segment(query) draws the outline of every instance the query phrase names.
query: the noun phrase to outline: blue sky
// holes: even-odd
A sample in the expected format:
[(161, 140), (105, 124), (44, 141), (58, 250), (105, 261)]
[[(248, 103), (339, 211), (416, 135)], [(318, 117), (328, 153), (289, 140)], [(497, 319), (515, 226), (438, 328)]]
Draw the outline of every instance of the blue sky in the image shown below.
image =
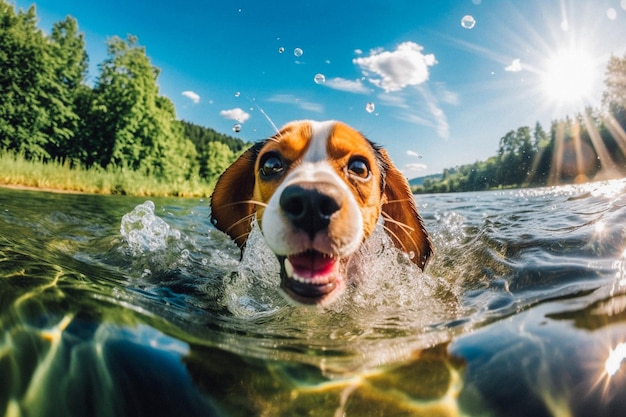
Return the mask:
[[(40, 28), (49, 33), (53, 23), (69, 15), (77, 18), (90, 58), (90, 83), (97, 81), (98, 66), (106, 57), (106, 38), (136, 34), (154, 65), (161, 69), (160, 92), (175, 103), (178, 117), (252, 142), (273, 135), (274, 129), (293, 119), (343, 120), (390, 150), (391, 157), (409, 178), (440, 172), (445, 168), (486, 159), (496, 153), (499, 140), (507, 131), (540, 121), (547, 130), (550, 121), (600, 103), (606, 63), (611, 54), (623, 56), (626, 51), (626, 0), (468, 0), (312, 1), (214, 0), (144, 1), (16, 0), (18, 9), (36, 5)], [(234, 124), (242, 125), (239, 134), (232, 131)], [(323, 75), (324, 82), (314, 82), (317, 74)]]

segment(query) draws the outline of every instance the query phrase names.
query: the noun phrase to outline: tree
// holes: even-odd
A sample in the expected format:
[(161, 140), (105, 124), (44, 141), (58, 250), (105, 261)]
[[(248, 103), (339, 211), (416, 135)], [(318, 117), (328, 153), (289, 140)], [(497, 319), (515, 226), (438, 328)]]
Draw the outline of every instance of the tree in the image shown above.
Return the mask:
[(603, 94), (603, 104), (611, 111), (624, 111), (626, 108), (626, 53), (622, 59), (615, 56), (611, 56), (607, 65), (607, 69), (605, 75), (605, 90)]
[(41, 104), (48, 82), (47, 74), (50, 63), (46, 61), (49, 57), (45, 50), (46, 44), (44, 36), (37, 28), (34, 6), (23, 12), (15, 13), (13, 6), (0, 0), (0, 145), (7, 149), (21, 152), (27, 157), (49, 157), (46, 147), (49, 138), (43, 131), (50, 123), (47, 107)]
[(80, 116), (77, 111), (85, 87), (84, 82), (87, 72), (88, 60), (83, 35), (78, 33), (78, 25), (75, 19), (68, 16), (65, 20), (54, 24), (50, 38), (48, 50), (49, 60), (53, 65), (49, 70), (54, 81), (48, 99), (50, 103), (50, 117), (53, 122), (44, 132), (49, 139), (46, 149), (51, 156), (62, 158), (75, 158), (79, 156), (75, 136), (79, 129)]
[(189, 162), (196, 159), (194, 146), (183, 135), (182, 130), (176, 120), (174, 106), (169, 99), (159, 96), (159, 90), (156, 81), (160, 71), (151, 65), (143, 47), (138, 46), (136, 37), (130, 36), (125, 41), (115, 36), (108, 41), (108, 57), (100, 66), (101, 72), (94, 90), (89, 117), (91, 127), (83, 139), (93, 151), (92, 162), (105, 166), (112, 164), (164, 178), (173, 178), (192, 175), (195, 165)]
[(0, 0), (0, 145), (4, 148), (23, 153), (26, 157), (44, 159), (65, 157), (68, 150), (67, 145), (76, 132), (79, 118), (75, 111), (75, 90), (82, 84), (87, 66), (87, 57), (82, 36), (78, 34), (78, 27), (76, 21), (69, 17), (55, 25), (50, 37), (46, 37), (36, 26), (35, 8), (31, 7), (28, 11), (15, 13), (12, 5)]
[(200, 156), (201, 163), (200, 172), (201, 177), (205, 178), (210, 181), (217, 180), (218, 176), (234, 161), (236, 154), (225, 144), (217, 141), (207, 142), (206, 148)]

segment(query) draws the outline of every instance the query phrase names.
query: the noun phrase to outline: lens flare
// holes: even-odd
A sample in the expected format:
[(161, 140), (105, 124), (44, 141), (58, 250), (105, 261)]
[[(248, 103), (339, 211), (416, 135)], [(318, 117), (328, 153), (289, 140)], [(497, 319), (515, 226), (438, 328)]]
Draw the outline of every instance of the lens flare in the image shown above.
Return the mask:
[(620, 370), (622, 363), (626, 358), (626, 343), (619, 343), (615, 348), (611, 350), (607, 359), (605, 363), (605, 370), (609, 377), (612, 377)]
[(546, 68), (542, 78), (543, 88), (547, 97), (555, 101), (567, 103), (584, 100), (591, 95), (598, 72), (595, 66), (596, 61), (588, 53), (583, 50), (573, 49), (566, 49), (558, 52), (548, 60)]

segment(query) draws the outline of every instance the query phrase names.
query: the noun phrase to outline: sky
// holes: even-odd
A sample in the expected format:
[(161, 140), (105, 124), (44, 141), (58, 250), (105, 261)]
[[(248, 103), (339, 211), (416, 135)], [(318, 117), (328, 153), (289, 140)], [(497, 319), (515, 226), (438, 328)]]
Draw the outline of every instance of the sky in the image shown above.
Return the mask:
[(158, 80), (161, 94), (170, 98), (176, 106), (177, 117), (252, 142), (267, 138), (288, 121), (303, 119), (340, 120), (354, 127), (371, 140), (387, 148), (394, 162), (408, 178), (440, 173), (443, 169), (487, 159), (497, 153), (500, 138), (511, 130), (540, 122), (547, 131), (551, 121), (583, 110), (587, 106), (600, 107), (606, 63), (611, 55), (623, 57), (626, 52), (626, 0), (361, 0), (301, 0), (204, 0), (152, 1), (10, 0), (19, 8), (26, 9), (35, 3), (40, 28), (49, 34), (53, 24), (69, 15), (75, 17), (84, 36), (90, 61), (88, 84), (96, 84), (99, 72), (98, 65), (106, 59), (106, 40), (113, 36), (135, 35), (155, 66), (161, 70)]

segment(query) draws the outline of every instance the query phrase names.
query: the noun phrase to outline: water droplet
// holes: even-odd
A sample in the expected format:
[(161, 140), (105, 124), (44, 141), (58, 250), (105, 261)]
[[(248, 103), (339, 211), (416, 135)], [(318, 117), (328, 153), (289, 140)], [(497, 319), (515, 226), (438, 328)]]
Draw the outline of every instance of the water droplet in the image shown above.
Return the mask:
[(232, 130), (236, 133), (240, 132), (242, 128), (241, 124), (237, 124), (239, 123), (235, 124), (234, 123)]
[(284, 51), (284, 47), (279, 47), (278, 50), (278, 52), (282, 54)]
[(465, 15), (461, 20), (461, 26), (466, 29), (471, 29), (475, 26), (476, 22), (473, 16), (469, 15)]
[(240, 96), (240, 92), (238, 91), (237, 92), (236, 91), (234, 95), (236, 96), (234, 97), (239, 97)]
[(366, 111), (369, 113), (370, 113), (374, 112), (375, 108), (375, 104), (371, 102), (368, 102), (365, 107)]
[(317, 84), (321, 84), (325, 83), (325, 76), (322, 74), (319, 73), (314, 76), (314, 82)]
[(294, 55), (297, 57), (301, 57), (303, 54), (303, 50), (300, 48), (295, 48), (294, 51)]

